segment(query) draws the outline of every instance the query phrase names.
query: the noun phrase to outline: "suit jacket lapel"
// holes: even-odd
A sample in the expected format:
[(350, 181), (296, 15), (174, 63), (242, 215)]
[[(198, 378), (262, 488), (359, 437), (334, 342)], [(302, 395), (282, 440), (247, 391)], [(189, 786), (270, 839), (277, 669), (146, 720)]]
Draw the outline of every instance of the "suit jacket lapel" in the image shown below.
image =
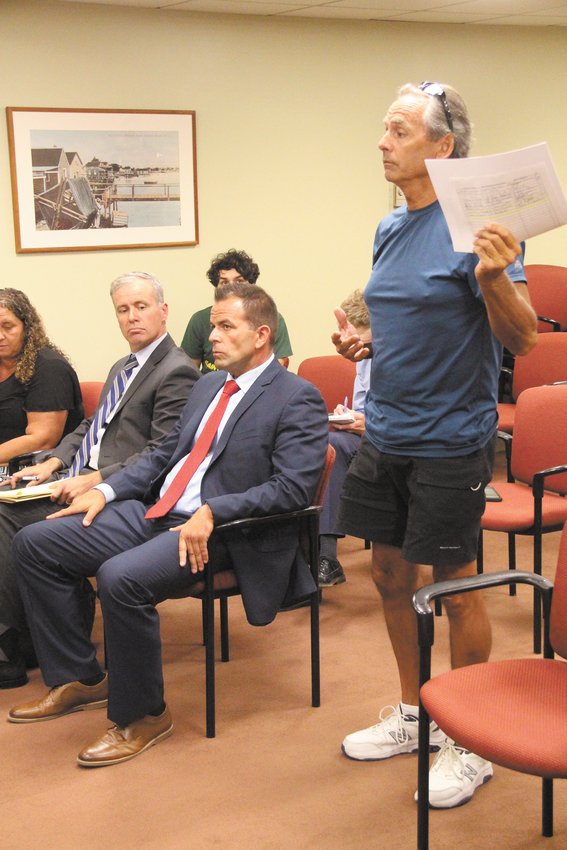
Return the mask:
[(223, 430), (221, 435), (213, 450), (212, 464), (222, 452), (228, 441), (236, 424), (245, 411), (264, 393), (265, 387), (272, 382), (282, 367), (275, 359), (252, 385), (231, 415)]
[[(156, 364), (161, 361), (174, 344), (172, 338), (167, 334), (166, 336), (153, 352), (131, 382), (120, 400), (115, 413), (115, 416), (123, 405), (127, 403), (144, 382), (153, 369)], [(121, 369), (127, 359), (126, 357), (120, 367)]]

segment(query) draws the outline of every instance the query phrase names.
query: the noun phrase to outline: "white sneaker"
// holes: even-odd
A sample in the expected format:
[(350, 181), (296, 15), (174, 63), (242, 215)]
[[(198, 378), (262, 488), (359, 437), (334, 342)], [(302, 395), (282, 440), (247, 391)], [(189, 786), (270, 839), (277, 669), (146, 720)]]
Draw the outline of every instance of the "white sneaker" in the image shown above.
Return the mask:
[[(491, 779), (493, 775), (492, 764), (471, 752), (455, 745), (448, 739), (437, 755), (431, 767), (429, 774), (429, 802), (431, 808), (450, 808), (462, 805), (471, 799), (476, 789)], [(416, 801), (418, 796), (416, 791), (414, 797)]]
[[(378, 724), (363, 730), (347, 735), (342, 744), (342, 751), (349, 758), (366, 761), (382, 760), (400, 754), (418, 752), (418, 716), (403, 714), (400, 705), (397, 706), (387, 706), (381, 710)], [(437, 752), (446, 741), (446, 736), (433, 721), (430, 725), (430, 752)]]

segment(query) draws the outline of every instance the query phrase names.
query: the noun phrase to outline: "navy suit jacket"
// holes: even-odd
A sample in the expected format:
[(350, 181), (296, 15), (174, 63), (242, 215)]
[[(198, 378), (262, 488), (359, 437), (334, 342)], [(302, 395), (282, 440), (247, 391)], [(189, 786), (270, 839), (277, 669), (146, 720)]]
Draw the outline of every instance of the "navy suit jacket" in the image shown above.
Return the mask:
[[(327, 410), (318, 390), (310, 383), (289, 372), (274, 360), (258, 378), (232, 413), (213, 451), (213, 457), (202, 481), (201, 496), (211, 509), (216, 525), (235, 519), (298, 510), (311, 504), (325, 460), (328, 438)], [(313, 591), (315, 586), (299, 545), (296, 524), (291, 522), (278, 529), (234, 532), (229, 540), (232, 565), (237, 574), (248, 619), (251, 624), (262, 625), (273, 620), (282, 601)], [(226, 372), (220, 371), (205, 375), (195, 384), (190, 399), (177, 424), (161, 445), (105, 481), (120, 499), (139, 499), (149, 504), (155, 502), (165, 477), (178, 460), (189, 452), (198, 426), (208, 406), (226, 379)]]

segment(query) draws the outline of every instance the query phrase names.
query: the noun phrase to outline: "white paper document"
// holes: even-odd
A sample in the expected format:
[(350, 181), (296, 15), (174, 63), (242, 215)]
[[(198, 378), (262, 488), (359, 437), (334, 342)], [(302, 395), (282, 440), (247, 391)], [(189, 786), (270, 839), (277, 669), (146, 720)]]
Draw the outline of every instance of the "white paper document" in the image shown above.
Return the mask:
[(21, 502), (41, 498), (46, 498), (51, 496), (52, 488), (59, 482), (51, 482), (32, 486), (13, 489), (0, 490), (0, 502)]
[(426, 165), (450, 231), (454, 250), (460, 252), (473, 252), (474, 235), (483, 224), (494, 222), (506, 226), (520, 241), (567, 224), (567, 203), (550, 156), (548, 145), (544, 142), (525, 148), (495, 155), (460, 159), (427, 159)]

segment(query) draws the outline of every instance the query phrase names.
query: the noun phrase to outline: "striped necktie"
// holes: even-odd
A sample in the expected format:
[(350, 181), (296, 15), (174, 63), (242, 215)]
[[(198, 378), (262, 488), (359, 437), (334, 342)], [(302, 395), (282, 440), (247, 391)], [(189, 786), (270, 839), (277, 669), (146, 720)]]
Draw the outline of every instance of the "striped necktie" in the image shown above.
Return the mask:
[(69, 477), (76, 475), (87, 465), (93, 446), (96, 445), (98, 432), (106, 423), (108, 417), (116, 407), (122, 397), (131, 374), (132, 370), (139, 365), (135, 355), (131, 354), (122, 368), (115, 377), (111, 387), (102, 405), (98, 407), (90, 426), (75, 456), (70, 469)]
[(230, 397), (240, 389), (236, 381), (230, 380), (225, 383), (219, 400), (209, 417), (188, 456), (163, 495), (145, 514), (145, 519), (155, 519), (165, 516), (175, 505), (184, 492), (193, 475), (208, 453), (227, 407)]

